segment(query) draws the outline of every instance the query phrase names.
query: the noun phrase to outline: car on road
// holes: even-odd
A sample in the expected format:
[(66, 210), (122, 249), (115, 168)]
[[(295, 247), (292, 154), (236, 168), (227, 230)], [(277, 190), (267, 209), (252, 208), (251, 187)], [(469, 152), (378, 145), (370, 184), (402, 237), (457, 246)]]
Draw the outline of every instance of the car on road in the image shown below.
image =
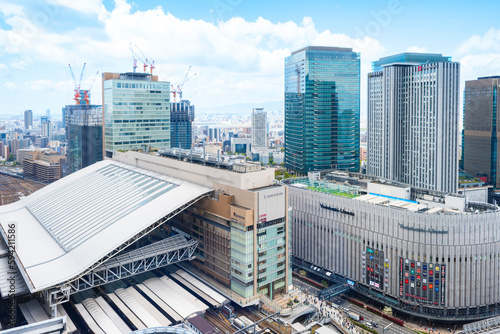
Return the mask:
[(373, 327), (378, 328), (378, 323), (374, 322), (372, 322)]

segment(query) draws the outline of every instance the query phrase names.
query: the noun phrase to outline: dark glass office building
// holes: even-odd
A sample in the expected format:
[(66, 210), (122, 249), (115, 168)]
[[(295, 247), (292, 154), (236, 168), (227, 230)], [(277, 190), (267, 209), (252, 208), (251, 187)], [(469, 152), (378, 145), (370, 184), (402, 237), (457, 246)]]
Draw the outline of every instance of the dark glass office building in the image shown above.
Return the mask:
[(67, 105), (64, 109), (66, 127), (66, 136), (68, 144), (67, 151), (67, 156), (68, 174), (86, 167), (98, 161), (103, 160), (102, 115), (102, 106), (98, 105), (89, 105), (83, 104), (81, 105)]
[(498, 85), (500, 81), (500, 76), (482, 77), (476, 80), (466, 81), (464, 93), (464, 142), (463, 151), (464, 167), (465, 171), (475, 176), (486, 174), (488, 182), (496, 188), (500, 188), (499, 161), (498, 133), (500, 126), (497, 113), (500, 106), (498, 98)]
[(350, 171), (359, 171), (359, 154), (360, 93), (360, 56), (350, 48), (326, 47), (309, 46), (294, 52), (285, 59), (285, 164), (288, 168), (303, 173), (311, 171), (327, 169), (334, 169)]
[(188, 100), (182, 100), (179, 102), (170, 103), (170, 107), (171, 111), (170, 120), (171, 124), (170, 129), (171, 148), (175, 148), (190, 149), (193, 141), (192, 130), (192, 124), (194, 120), (195, 108)]

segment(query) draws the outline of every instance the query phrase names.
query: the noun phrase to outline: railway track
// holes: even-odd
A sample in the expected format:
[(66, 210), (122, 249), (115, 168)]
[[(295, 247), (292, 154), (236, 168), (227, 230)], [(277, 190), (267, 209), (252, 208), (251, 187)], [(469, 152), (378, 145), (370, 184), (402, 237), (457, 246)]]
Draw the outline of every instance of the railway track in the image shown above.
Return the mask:
[(236, 331), (236, 329), (234, 328), (229, 324), (223, 320), (217, 315), (216, 314), (209, 311), (205, 313), (205, 319), (214, 326), (218, 329), (219, 329), (221, 333), (228, 334), (232, 333)]
[[(279, 325), (273, 321), (265, 320), (261, 322), (260, 321), (259, 326), (260, 328), (264, 329), (268, 328), (272, 330), (277, 333), (287, 334), (291, 333), (291, 329), (288, 327), (284, 327)], [(261, 320), (264, 316), (260, 316), (257, 314), (243, 308), (241, 308), (240, 313), (245, 316), (249, 319), (254, 322)]]
[(18, 201), (22, 197), (26, 196), (45, 186), (44, 184), (39, 183), (29, 180), (16, 178), (5, 174), (0, 174), (0, 205), (4, 205), (12, 203)]

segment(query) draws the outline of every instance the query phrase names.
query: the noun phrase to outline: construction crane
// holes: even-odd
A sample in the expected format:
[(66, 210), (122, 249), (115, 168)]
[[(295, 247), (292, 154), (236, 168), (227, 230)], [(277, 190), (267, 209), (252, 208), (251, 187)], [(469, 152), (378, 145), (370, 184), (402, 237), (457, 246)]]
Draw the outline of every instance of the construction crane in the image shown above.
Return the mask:
[(133, 71), (135, 74), (137, 67), (137, 60), (134, 52), (131, 46), (129, 48), (132, 53), (133, 63)]
[(184, 78), (181, 83), (180, 82), (177, 86), (177, 92), (179, 95), (180, 100), (182, 100), (182, 89), (184, 84), (188, 81), (194, 76), (197, 74), (195, 73), (190, 76), (189, 75), (190, 70), (192, 66), (189, 66), (188, 70), (187, 70)]
[(150, 73), (152, 76), (153, 72), (154, 67), (155, 69), (154, 63), (154, 59), (152, 62), (148, 61), (148, 57), (146, 57), (139, 47), (136, 44), (135, 46), (136, 48), (145, 60), (144, 72), (146, 69), (146, 64), (148, 64), (150, 68)]
[(137, 66), (137, 59), (143, 63), (144, 69), (144, 73), (146, 73), (146, 70), (148, 66), (148, 61), (146, 58), (145, 60), (140, 57), (134, 50), (132, 47), (132, 45), (130, 42), (130, 46), (129, 48), (131, 51), (133, 55), (134, 65), (134, 73)]
[(136, 51), (135, 52), (132, 46), (132, 43), (130, 43), (130, 47), (129, 48), (131, 51), (133, 56), (134, 66), (134, 72), (136, 71), (137, 65), (137, 59), (143, 63), (144, 71), (145, 74), (148, 66), (150, 67), (150, 73), (152, 76), (153, 72), (154, 67), (155, 69), (154, 60), (152, 62), (148, 60), (148, 59), (140, 49), (137, 45), (134, 45), (136, 50), (141, 54), (139, 56)]
[(93, 86), (98, 74), (99, 74), (99, 71), (97, 71), (90, 86), (88, 90), (84, 90), (84, 100), (86, 105), (90, 104), (90, 96), (89, 94)]
[(173, 95), (173, 101), (175, 104), (176, 100), (176, 96), (178, 92), (179, 93), (176, 89), (172, 83), (171, 86), (171, 92)]
[(76, 81), (73, 70), (70, 64), (68, 64), (72, 77), (74, 83), (75, 89), (74, 99), (77, 105), (80, 104), (80, 88), (86, 63), (84, 63), (81, 73), (80, 78), (78, 84)]

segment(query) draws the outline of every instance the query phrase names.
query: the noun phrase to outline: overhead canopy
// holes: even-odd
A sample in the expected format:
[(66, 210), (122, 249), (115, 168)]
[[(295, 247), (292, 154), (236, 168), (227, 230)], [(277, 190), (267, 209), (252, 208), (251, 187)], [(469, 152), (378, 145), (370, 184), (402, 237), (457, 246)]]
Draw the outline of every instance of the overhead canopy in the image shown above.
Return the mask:
[[(99, 162), (63, 178), (12, 204), (0, 207), (0, 231), (5, 241), (9, 239), (9, 234), (15, 233), (16, 262), (31, 292), (40, 291), (55, 285), (68, 281), (84, 272), (94, 264), (165, 216), (188, 204), (192, 203), (212, 191), (212, 189), (111, 160)], [(15, 228), (9, 230), (9, 224), (15, 223)]]

